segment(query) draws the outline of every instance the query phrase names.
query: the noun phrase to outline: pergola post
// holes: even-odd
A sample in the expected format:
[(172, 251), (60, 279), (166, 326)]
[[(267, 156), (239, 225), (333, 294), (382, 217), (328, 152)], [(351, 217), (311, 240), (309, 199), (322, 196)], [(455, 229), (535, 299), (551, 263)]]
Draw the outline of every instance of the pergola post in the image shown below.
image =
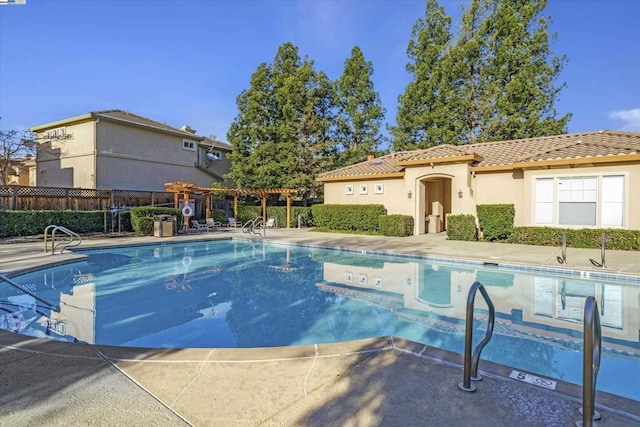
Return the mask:
[(267, 205), (266, 203), (267, 199), (265, 194), (262, 194), (262, 213), (263, 221), (266, 225), (267, 217)]
[[(189, 192), (185, 190), (184, 195), (183, 204), (183, 208), (189, 205), (188, 200), (189, 202)], [(189, 218), (183, 215), (183, 222), (186, 233), (188, 233), (189, 225)]]
[(287, 223), (286, 228), (290, 228), (291, 218), (291, 194), (287, 193), (286, 198), (287, 196), (286, 205), (287, 207), (286, 212), (287, 210)]
[(239, 194), (236, 190), (236, 192), (234, 192), (234, 209), (233, 207), (234, 214), (234, 218), (238, 219), (238, 200)]
[(211, 203), (211, 199), (212, 195), (210, 194), (205, 194), (205, 217), (207, 220), (210, 216)]

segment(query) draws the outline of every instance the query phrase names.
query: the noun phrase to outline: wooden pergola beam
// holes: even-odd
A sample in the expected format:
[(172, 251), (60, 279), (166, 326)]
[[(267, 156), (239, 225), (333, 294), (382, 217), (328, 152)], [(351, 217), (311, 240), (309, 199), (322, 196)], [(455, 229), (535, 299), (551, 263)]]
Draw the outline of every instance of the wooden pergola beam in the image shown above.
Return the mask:
[[(254, 194), (262, 197), (262, 211), (263, 221), (267, 222), (266, 203), (267, 195), (276, 194), (287, 197), (287, 228), (290, 228), (291, 216), (291, 197), (298, 192), (298, 190), (285, 188), (257, 189), (240, 189), (210, 188), (198, 187), (196, 183), (184, 182), (170, 182), (165, 184), (165, 191), (175, 193), (174, 204), (177, 209), (179, 205), (179, 195), (183, 193), (184, 199), (184, 204), (186, 207), (190, 193), (201, 193), (206, 195), (206, 217), (209, 218), (210, 202), (210, 196), (213, 194), (233, 194), (234, 198), (234, 215), (237, 219), (238, 213), (238, 201), (240, 193), (247, 194)], [(184, 223), (188, 228), (188, 219)]]

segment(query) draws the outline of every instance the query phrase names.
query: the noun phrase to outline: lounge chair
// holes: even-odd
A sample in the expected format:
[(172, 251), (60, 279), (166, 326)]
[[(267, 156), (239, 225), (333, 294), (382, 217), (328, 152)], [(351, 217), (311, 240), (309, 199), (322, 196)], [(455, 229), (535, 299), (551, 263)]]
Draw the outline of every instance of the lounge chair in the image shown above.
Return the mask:
[(236, 228), (238, 227), (242, 228), (242, 226), (243, 226), (241, 222), (237, 221), (235, 217), (229, 217), (228, 220), (227, 226)]
[(268, 218), (265, 225), (266, 228), (276, 228), (275, 218)]
[(203, 231), (207, 231), (208, 230), (207, 226), (200, 224), (197, 220), (193, 219), (192, 221), (191, 219), (192, 228), (197, 232)]
[(212, 218), (208, 218), (207, 217), (205, 226), (208, 232), (209, 231), (213, 230), (214, 231), (221, 227), (221, 223), (216, 221)]

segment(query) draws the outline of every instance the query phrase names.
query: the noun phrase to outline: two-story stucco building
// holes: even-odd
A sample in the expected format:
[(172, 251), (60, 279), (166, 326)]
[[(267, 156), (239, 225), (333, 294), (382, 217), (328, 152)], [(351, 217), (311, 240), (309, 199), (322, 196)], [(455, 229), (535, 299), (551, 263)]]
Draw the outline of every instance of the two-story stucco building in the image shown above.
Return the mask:
[(528, 226), (619, 228), (640, 230), (640, 133), (598, 131), (516, 140), (470, 144), (465, 146), (443, 144), (427, 149), (398, 152), (321, 174), (317, 179), (324, 184), (325, 204), (383, 204), (389, 214), (403, 214), (414, 217), (414, 235), (447, 230), (447, 214), (476, 214), (476, 206), (482, 204), (513, 204), (515, 208), (515, 226)]
[(164, 191), (164, 183), (180, 181), (194, 182), (203, 187), (210, 187), (213, 182), (222, 182), (224, 174), (230, 170), (230, 161), (226, 158), (232, 147), (228, 144), (197, 135), (188, 125), (177, 128), (121, 110), (106, 110), (93, 112), (31, 127), (31, 131), (35, 133), (40, 147), (34, 172), (35, 185), (74, 188), (99, 189), (125, 189), (151, 191)]

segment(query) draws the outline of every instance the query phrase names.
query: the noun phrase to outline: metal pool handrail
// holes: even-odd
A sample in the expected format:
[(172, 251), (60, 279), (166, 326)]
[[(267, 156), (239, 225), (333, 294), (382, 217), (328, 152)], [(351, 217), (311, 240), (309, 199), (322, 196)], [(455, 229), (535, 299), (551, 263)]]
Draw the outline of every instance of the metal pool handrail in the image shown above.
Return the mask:
[(595, 399), (597, 375), (600, 367), (601, 353), (601, 331), (600, 318), (597, 305), (597, 300), (592, 296), (588, 296), (585, 302), (584, 315), (584, 332), (583, 367), (583, 406), (581, 410), (584, 420), (576, 422), (576, 426), (582, 426), (589, 427), (593, 425), (593, 420), (599, 420), (601, 417), (599, 413), (595, 411)]
[(53, 304), (34, 293), (30, 291), (14, 281), (10, 279), (4, 275), (0, 274), (0, 280), (3, 281), (16, 288), (22, 292), (31, 296), (37, 300), (45, 304), (55, 311), (59, 313), (60, 311), (60, 305)]
[[(475, 386), (471, 385), (471, 380), (480, 381), (481, 377), (477, 373), (480, 356), (482, 350), (491, 339), (494, 327), (495, 319), (495, 311), (494, 306), (487, 292), (482, 284), (478, 281), (473, 283), (469, 292), (467, 301), (465, 339), (464, 362), (463, 382), (457, 385), (462, 391), (472, 392), (476, 390)], [(472, 357), (471, 352), (473, 334), (473, 316), (475, 296), (478, 289), (489, 307), (489, 313), (487, 329), (484, 338), (477, 344)]]
[(564, 231), (562, 235), (561, 248), (561, 256), (557, 256), (557, 261), (561, 264), (566, 264), (567, 262), (566, 249), (566, 231)]
[[(55, 254), (55, 250), (58, 246), (63, 248), (59, 252), (62, 253), (66, 248), (71, 247), (75, 247), (81, 245), (82, 239), (80, 235), (74, 232), (63, 226), (55, 225), (50, 225), (45, 228), (44, 235), (44, 252), (47, 253), (48, 251), (48, 244), (49, 230), (51, 230), (51, 255)], [(63, 232), (68, 235), (71, 239), (61, 242), (57, 245), (55, 243), (55, 235), (58, 230)]]
[(605, 255), (606, 249), (606, 234), (602, 232), (601, 243), (601, 262), (598, 262), (593, 259), (589, 259), (590, 262), (595, 266), (599, 268), (607, 268), (606, 265)]

